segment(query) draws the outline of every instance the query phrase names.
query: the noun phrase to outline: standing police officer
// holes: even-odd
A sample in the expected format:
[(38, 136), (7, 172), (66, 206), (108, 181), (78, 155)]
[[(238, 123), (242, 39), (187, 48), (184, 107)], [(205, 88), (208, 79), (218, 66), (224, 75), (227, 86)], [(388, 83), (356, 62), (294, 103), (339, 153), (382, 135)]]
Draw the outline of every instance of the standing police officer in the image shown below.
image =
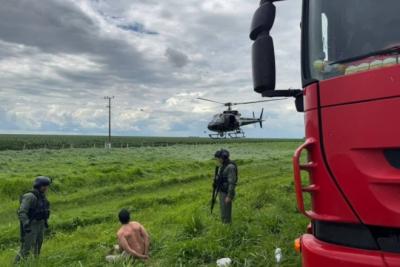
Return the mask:
[(16, 257), (15, 261), (18, 262), (22, 259), (26, 259), (32, 250), (35, 257), (39, 255), (43, 241), (45, 228), (48, 228), (48, 221), (50, 214), (50, 204), (45, 195), (51, 183), (51, 179), (44, 176), (40, 176), (35, 179), (32, 190), (21, 196), (20, 202), (20, 206), (17, 213), (20, 221), (20, 226), (21, 246), (19, 254)]
[(238, 178), (238, 172), (236, 164), (230, 160), (230, 154), (228, 150), (222, 149), (217, 151), (214, 156), (217, 161), (217, 165), (219, 165), (219, 168), (215, 183), (218, 189), (220, 204), (221, 219), (223, 223), (227, 224), (231, 223), (232, 219), (232, 202), (235, 196), (235, 190)]

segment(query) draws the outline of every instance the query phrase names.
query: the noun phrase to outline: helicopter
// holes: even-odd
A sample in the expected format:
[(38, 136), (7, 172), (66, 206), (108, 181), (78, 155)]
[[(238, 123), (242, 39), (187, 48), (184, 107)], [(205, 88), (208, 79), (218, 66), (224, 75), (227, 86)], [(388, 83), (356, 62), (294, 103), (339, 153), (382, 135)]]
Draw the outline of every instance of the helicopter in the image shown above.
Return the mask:
[(209, 130), (216, 133), (209, 134), (209, 137), (213, 139), (226, 139), (227, 137), (232, 138), (245, 138), (245, 133), (241, 127), (247, 125), (259, 123), (260, 127), (263, 128), (263, 115), (264, 109), (262, 109), (260, 117), (258, 118), (255, 117), (255, 113), (253, 111), (253, 117), (251, 118), (242, 117), (238, 110), (232, 110), (233, 106), (250, 104), (283, 100), (288, 99), (286, 98), (271, 100), (266, 100), (245, 102), (235, 103), (230, 102), (224, 103), (204, 98), (196, 98), (199, 100), (211, 102), (223, 105), (228, 109), (219, 114), (214, 115), (211, 121), (209, 122), (208, 127)]

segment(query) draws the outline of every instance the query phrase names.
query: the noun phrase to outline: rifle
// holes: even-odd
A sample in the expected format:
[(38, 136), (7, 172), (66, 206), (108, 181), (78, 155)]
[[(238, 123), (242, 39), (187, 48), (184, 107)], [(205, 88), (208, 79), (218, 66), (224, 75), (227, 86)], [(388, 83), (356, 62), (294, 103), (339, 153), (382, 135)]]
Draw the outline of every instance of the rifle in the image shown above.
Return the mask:
[(218, 193), (220, 189), (219, 174), (218, 176), (219, 171), (219, 167), (216, 167), (215, 170), (215, 174), (213, 183), (213, 187), (211, 203), (211, 215), (213, 211), (213, 210), (216, 200)]

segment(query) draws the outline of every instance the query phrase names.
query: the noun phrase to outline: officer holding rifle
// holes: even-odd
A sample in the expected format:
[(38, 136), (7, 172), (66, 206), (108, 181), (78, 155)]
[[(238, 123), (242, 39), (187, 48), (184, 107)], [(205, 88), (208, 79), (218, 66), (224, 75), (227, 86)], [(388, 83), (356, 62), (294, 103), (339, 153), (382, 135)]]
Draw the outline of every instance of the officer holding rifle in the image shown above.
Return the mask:
[(230, 154), (228, 150), (222, 149), (218, 151), (214, 155), (217, 165), (215, 172), (215, 176), (213, 184), (213, 189), (211, 207), (211, 214), (216, 201), (217, 195), (219, 195), (220, 207), (221, 219), (222, 223), (226, 224), (230, 224), (232, 220), (232, 202), (235, 196), (235, 190), (238, 179), (238, 169), (236, 163), (230, 160)]

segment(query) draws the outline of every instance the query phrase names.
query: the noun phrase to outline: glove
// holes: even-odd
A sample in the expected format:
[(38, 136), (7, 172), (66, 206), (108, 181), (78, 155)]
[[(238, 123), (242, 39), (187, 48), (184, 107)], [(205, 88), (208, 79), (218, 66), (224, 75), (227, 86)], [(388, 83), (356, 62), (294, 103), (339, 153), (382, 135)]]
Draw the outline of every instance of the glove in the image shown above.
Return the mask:
[(30, 224), (28, 223), (29, 224), (24, 224), (23, 227), (24, 232), (26, 233), (30, 233), (31, 231)]

